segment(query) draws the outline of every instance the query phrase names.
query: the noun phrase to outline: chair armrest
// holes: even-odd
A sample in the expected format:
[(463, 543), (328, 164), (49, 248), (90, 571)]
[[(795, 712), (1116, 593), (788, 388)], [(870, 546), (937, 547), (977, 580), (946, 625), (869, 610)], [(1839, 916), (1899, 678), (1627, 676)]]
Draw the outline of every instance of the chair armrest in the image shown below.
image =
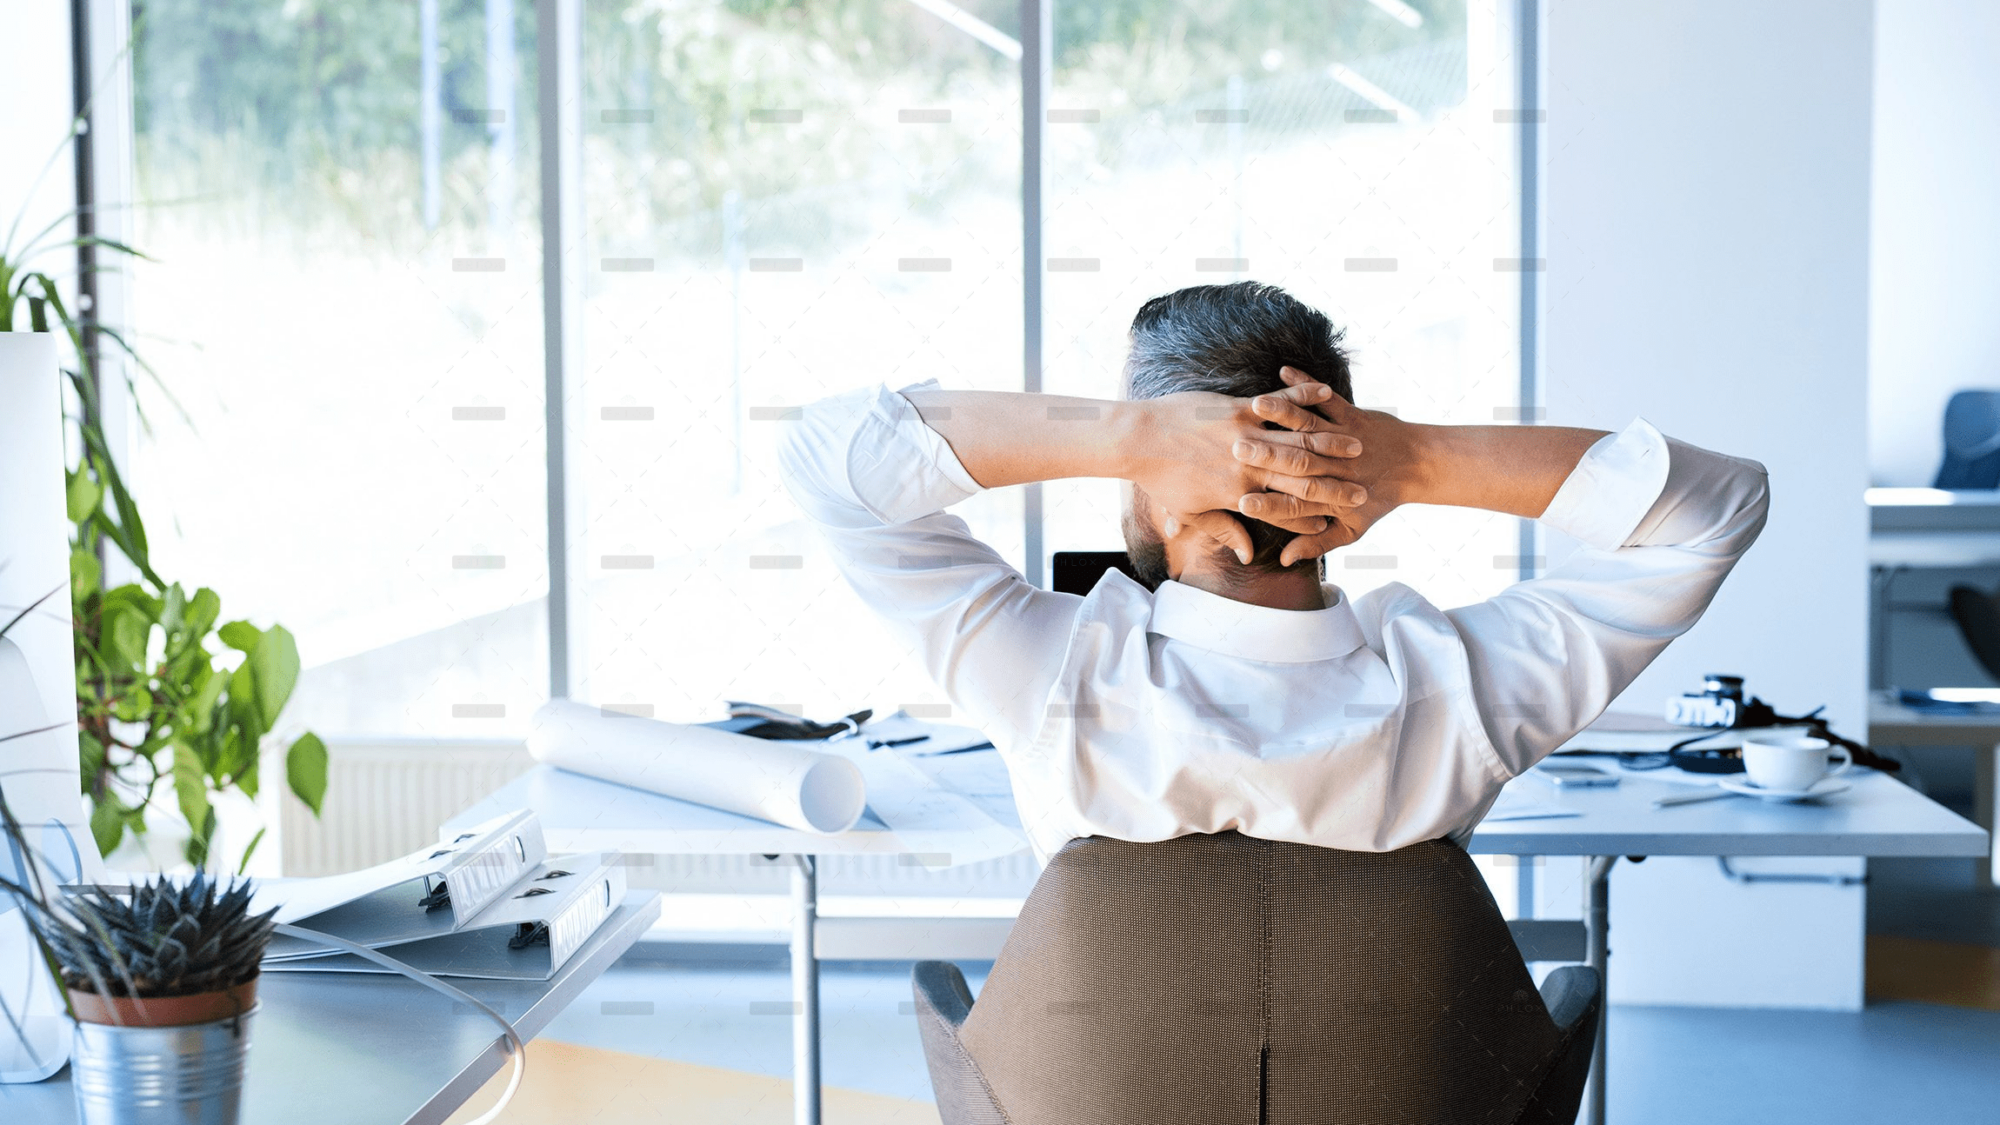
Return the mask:
[(953, 963), (941, 961), (918, 961), (912, 969), (912, 982), (918, 1003), (928, 1006), (952, 1029), (962, 1026), (974, 1001), (961, 970)]
[(1600, 980), (1594, 968), (1582, 965), (1569, 965), (1556, 969), (1547, 976), (1540, 990), (1551, 1017), (1557, 1026), (1566, 1033), (1595, 1012), (1600, 1000)]

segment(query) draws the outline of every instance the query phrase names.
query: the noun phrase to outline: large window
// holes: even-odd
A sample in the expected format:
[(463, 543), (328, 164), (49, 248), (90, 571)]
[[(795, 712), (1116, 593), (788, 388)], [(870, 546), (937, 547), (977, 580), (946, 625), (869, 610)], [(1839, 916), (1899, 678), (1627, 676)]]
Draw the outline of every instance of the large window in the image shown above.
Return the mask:
[[(134, 0), (138, 180), (136, 310), (146, 352), (180, 406), (153, 392), (133, 461), (168, 576), (217, 587), (228, 612), (289, 625), (307, 666), (290, 719), (332, 734), (508, 735), (548, 694), (551, 645), (563, 646), (579, 695), (677, 720), (713, 718), (726, 697), (795, 705), (817, 715), (939, 700), (843, 587), (774, 477), (773, 441), (799, 402), (872, 381), (1020, 388), (1026, 331), (1040, 330), (1045, 390), (1115, 395), (1126, 327), (1141, 300), (1183, 285), (1250, 278), (1285, 285), (1348, 328), (1359, 401), (1426, 421), (1489, 422), (1521, 417), (1517, 86), (1503, 1), (1057, 0), (1052, 54), (1021, 43), (1021, 8), (1008, 0), (584, 0), (580, 176), (555, 182), (582, 201), (581, 300), (560, 326), (581, 358), (565, 380), (570, 629), (550, 637), (543, 261), (535, 0)], [(1406, 511), (1332, 562), (1330, 578), (1354, 592), (1402, 579), (1447, 604), (1487, 596), (1517, 573), (1516, 523), (1486, 514)], [(962, 513), (1004, 553), (1116, 546), (1117, 487), (1086, 481), (1046, 488), (1039, 514), (1014, 490), (979, 498)], [(1023, 262), (1023, 60), (1048, 67), (1039, 261)]]
[[(584, 190), (588, 232), (581, 441), (573, 457), (582, 481), (582, 573), (578, 575), (582, 690), (597, 701), (675, 718), (708, 717), (725, 697), (801, 706), (818, 716), (933, 699), (932, 691), (845, 588), (775, 475), (775, 438), (798, 404), (874, 380), (903, 385), (933, 378), (958, 387), (1019, 388), (1022, 376), (1019, 68), (990, 24), (984, 40), (905, 0), (796, 4), (590, 0), (585, 9)], [(1004, 552), (1021, 555), (1020, 496), (996, 492), (962, 513)], [(1010, 9), (991, 3), (971, 7), (999, 19)]]
[(225, 614), (287, 625), (309, 667), (286, 719), (330, 733), (490, 734), (516, 730), (547, 683), (542, 326), (534, 106), (535, 17), (532, 3), (394, 2), (145, 0), (134, 3), (137, 207), (133, 238), (153, 258), (134, 271), (136, 325), (165, 394), (140, 387), (151, 430), (137, 441), (133, 466), (163, 575), (221, 593)]

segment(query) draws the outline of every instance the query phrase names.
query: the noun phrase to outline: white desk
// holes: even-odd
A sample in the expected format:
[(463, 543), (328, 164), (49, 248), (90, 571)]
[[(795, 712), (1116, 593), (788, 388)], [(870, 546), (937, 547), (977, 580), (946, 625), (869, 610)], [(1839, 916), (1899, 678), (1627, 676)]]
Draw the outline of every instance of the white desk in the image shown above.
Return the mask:
[[(540, 765), (446, 823), (447, 830), (469, 826), (516, 809), (531, 808), (538, 814), (551, 853), (616, 849), (631, 854), (702, 854), (789, 859), (793, 908), (791, 963), (794, 1006), (794, 1092), (796, 1125), (818, 1125), (821, 1116), (818, 966), (819, 948), (827, 936), (817, 914), (817, 863), (820, 856), (840, 854), (898, 854), (907, 862), (928, 867), (948, 867), (1012, 854), (1027, 847), (1018, 827), (1005, 827), (960, 793), (936, 785), (927, 774), (891, 750), (868, 752), (857, 743), (841, 747), (861, 767), (870, 795), (869, 811), (853, 830), (829, 837), (801, 831)], [(901, 794), (893, 807), (877, 803), (891, 790)]]
[[(1849, 791), (1815, 805), (1767, 805), (1742, 797), (1654, 810), (1650, 802), (1659, 795), (1687, 792), (1687, 784), (1629, 771), (1619, 788), (1560, 792), (1532, 777), (1516, 781), (1538, 802), (1575, 808), (1581, 816), (1491, 823), (1474, 832), (1469, 851), (1486, 854), (1591, 856), (1589, 901), (1584, 921), (1540, 921), (1516, 925), (1517, 941), (1547, 951), (1539, 959), (1572, 959), (1578, 950), (1608, 981), (1609, 872), (1618, 856), (1979, 856), (1987, 852), (1986, 832), (1889, 777), (1859, 769)], [(954, 791), (959, 803), (941, 802), (921, 835), (910, 841), (879, 828), (831, 837), (814, 836), (541, 767), (454, 819), (468, 824), (508, 808), (534, 808), (555, 851), (613, 847), (632, 852), (787, 855), (793, 862), (794, 927), (791, 946), (795, 1001), (801, 1017), (794, 1025), (796, 1115), (801, 1125), (819, 1121), (817, 951), (820, 939), (813, 865), (819, 855), (859, 852), (902, 852), (930, 865), (947, 865), (1004, 855), (993, 826), (1018, 834), (1019, 822), (1003, 785), (1004, 771), (992, 750), (919, 759), (923, 770)], [(1585, 1121), (1603, 1122), (1605, 1021), (1601, 1021)], [(1025, 846), (1024, 838), (1014, 834), (1012, 851)]]
[[(1996, 781), (2000, 779), (2000, 714), (1958, 714), (1918, 710), (1902, 705), (1893, 692), (1883, 691), (1871, 695), (1868, 740), (1871, 745), (1940, 746), (1966, 746), (1974, 756), (1975, 821), (1990, 833), (1994, 830), (2000, 807), (1996, 807)], [(2000, 847), (1982, 858), (1982, 878), (2000, 885)]]
[[(507, 1061), (491, 1020), (401, 977), (369, 974), (273, 973), (262, 976), (240, 1119), (248, 1125), (350, 1125), (354, 1123), (437, 1125), (445, 1121)], [(661, 912), (658, 892), (633, 892), (589, 940), (549, 981), (509, 981), (450, 978), (452, 983), (509, 1018), (524, 1041), (531, 1039), (638, 940)], [(68, 1072), (42, 1083), (0, 1086), (0, 1122), (59, 1125), (75, 1122), (75, 1097)]]
[(1869, 549), (1871, 567), (1879, 569), (1920, 567), (1937, 568), (1971, 568), (2000, 565), (2000, 531), (1960, 530), (1956, 531), (1878, 531), (1871, 535)]
[(1609, 875), (1618, 856), (1981, 856), (1987, 852), (1986, 832), (1890, 777), (1868, 770), (1851, 770), (1851, 789), (1810, 804), (1768, 804), (1741, 796), (1656, 810), (1651, 802), (1658, 797), (1690, 792), (1685, 773), (1675, 780), (1641, 771), (1623, 771), (1619, 787), (1560, 792), (1529, 776), (1511, 782), (1538, 801), (1577, 810), (1581, 816), (1484, 824), (1473, 833), (1470, 852), (1527, 856), (1570, 855), (1590, 857), (1587, 908), (1583, 926), (1587, 961), (1599, 971), (1606, 997), (1581, 1120), (1592, 1125), (1604, 1123), (1608, 1002)]

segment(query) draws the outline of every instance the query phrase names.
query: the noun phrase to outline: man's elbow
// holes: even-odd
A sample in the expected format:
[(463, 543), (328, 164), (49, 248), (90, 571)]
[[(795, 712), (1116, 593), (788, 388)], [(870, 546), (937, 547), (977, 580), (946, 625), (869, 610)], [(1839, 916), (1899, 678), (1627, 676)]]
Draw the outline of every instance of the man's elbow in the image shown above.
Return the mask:
[(1741, 549), (1747, 549), (1761, 533), (1767, 521), (1770, 507), (1770, 488), (1769, 473), (1762, 464), (1754, 461), (1745, 461), (1743, 493), (1738, 510), (1738, 518), (1733, 522), (1742, 527)]

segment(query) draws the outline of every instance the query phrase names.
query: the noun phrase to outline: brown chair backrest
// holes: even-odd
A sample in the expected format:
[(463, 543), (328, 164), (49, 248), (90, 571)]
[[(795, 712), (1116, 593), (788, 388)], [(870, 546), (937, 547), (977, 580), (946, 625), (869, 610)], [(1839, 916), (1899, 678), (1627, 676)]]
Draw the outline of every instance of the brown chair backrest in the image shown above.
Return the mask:
[(1552, 1020), (1481, 874), (1460, 847), (1442, 839), (1386, 853), (1347, 852), (1250, 838), (1231, 832), (1140, 844), (1094, 838), (1073, 841), (1054, 858), (1035, 887), (979, 996), (956, 1030), (957, 1042), (1000, 1116), (1013, 1125), (1356, 1125), (1515, 1122), (1574, 1044)]

